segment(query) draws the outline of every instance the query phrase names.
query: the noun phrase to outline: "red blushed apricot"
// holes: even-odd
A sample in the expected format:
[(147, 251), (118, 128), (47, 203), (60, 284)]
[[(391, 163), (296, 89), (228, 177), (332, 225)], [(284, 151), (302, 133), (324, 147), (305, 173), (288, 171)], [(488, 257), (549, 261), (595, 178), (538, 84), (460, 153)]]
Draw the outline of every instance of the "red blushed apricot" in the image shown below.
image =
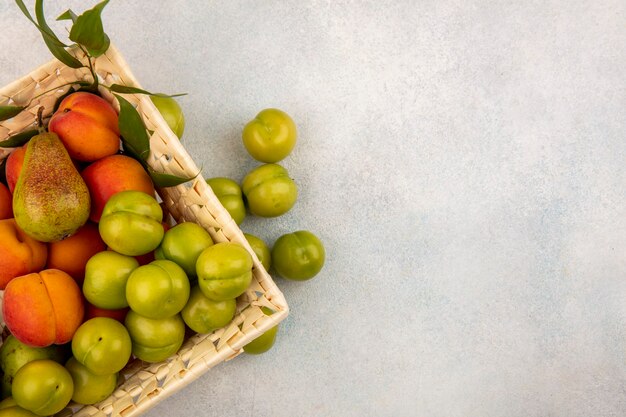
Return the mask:
[(45, 267), (47, 256), (47, 245), (34, 239), (21, 230), (13, 218), (0, 220), (0, 289), (4, 289), (13, 278), (30, 273), (39, 271)]
[(77, 92), (71, 94), (61, 101), (59, 107), (50, 120), (48, 128), (50, 132), (56, 133), (64, 144), (72, 158), (82, 161), (94, 161), (115, 153), (119, 150), (120, 142), (118, 123), (118, 115), (109, 102), (97, 95), (86, 92)]
[(49, 298), (52, 304), (55, 317), (56, 333), (56, 339), (54, 343), (59, 344), (70, 342), (75, 332), (82, 322), (84, 317), (84, 301), (82, 292), (72, 277), (62, 271), (54, 269), (49, 269), (39, 272), (46, 287)]
[(7, 328), (18, 340), (30, 346), (43, 347), (55, 344), (63, 344), (69, 342), (82, 322), (84, 315), (84, 307), (82, 293), (75, 281), (67, 274), (59, 270), (49, 269), (40, 272), (21, 276), (12, 280), (5, 289), (2, 310), (3, 315)]
[(139, 265), (146, 265), (150, 263), (155, 260), (154, 250), (146, 254), (137, 256), (135, 256), (135, 258), (139, 263)]
[(12, 195), (7, 186), (0, 182), (0, 219), (7, 219), (13, 217), (12, 204)]
[(52, 242), (48, 245), (48, 255), (47, 268), (62, 270), (71, 276), (80, 284), (84, 281), (85, 266), (87, 262), (92, 256), (101, 251), (106, 250), (106, 245), (102, 240), (98, 230), (98, 226), (94, 223), (88, 222), (73, 235), (60, 241)]
[(8, 188), (12, 194), (14, 190), (19, 176), (21, 171), (26, 150), (26, 144), (24, 146), (14, 149), (11, 153), (7, 158), (5, 169)]
[(91, 207), (90, 219), (95, 222), (99, 222), (104, 206), (111, 196), (117, 192), (129, 190), (141, 191), (153, 196), (155, 195), (155, 189), (151, 178), (139, 162), (128, 156), (116, 154), (101, 159), (91, 164), (83, 170), (81, 174), (89, 190), (92, 202)]
[(20, 341), (30, 346), (47, 346), (53, 343), (55, 339), (56, 327), (53, 308), (43, 281), (38, 272), (14, 278), (5, 290), (2, 309), (4, 320), (11, 333)]
[(87, 302), (85, 306), (85, 321), (97, 317), (105, 317), (112, 318), (122, 323), (124, 323), (125, 318), (130, 308), (114, 309), (105, 309), (99, 308)]
[[(155, 260), (155, 255), (154, 250), (143, 255), (133, 256), (136, 259), (140, 266), (146, 265), (150, 263)], [(107, 246), (107, 250), (111, 251), (115, 251), (111, 248)]]
[(71, 111), (79, 111), (88, 118), (119, 135), (118, 114), (109, 102), (98, 95), (87, 92), (76, 92), (64, 98), (60, 104), (56, 113), (64, 112), (67, 108)]

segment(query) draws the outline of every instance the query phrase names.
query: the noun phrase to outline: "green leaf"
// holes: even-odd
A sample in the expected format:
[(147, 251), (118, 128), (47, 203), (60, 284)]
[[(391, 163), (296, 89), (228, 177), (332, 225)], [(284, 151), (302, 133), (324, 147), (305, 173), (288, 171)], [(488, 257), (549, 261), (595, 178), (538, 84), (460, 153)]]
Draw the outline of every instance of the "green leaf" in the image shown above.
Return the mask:
[[(35, 26), (41, 33), (44, 38), (48, 38), (55, 44), (61, 47), (65, 47), (68, 45), (63, 44), (49, 28), (43, 28), (38, 25), (33, 18), (27, 8), (24, 4), (22, 0), (14, 0), (22, 12)], [(38, 0), (36, 4), (36, 8), (43, 8), (43, 4), (37, 4), (41, 2)]]
[(44, 37), (44, 41), (48, 48), (54, 57), (64, 64), (71, 68), (81, 68), (85, 66), (82, 63), (68, 52), (64, 48), (55, 46), (49, 39), (45, 38)]
[(71, 20), (75, 23), (78, 16), (70, 9), (64, 12), (64, 13), (57, 17), (57, 21), (67, 20)]
[(46, 22), (43, 10), (43, 0), (36, 0), (35, 10), (38, 27), (48, 36), (43, 36), (44, 41), (50, 51), (59, 61), (72, 68), (80, 68), (84, 66), (80, 61), (69, 53), (58, 39)]
[(150, 176), (155, 185), (160, 188), (164, 188), (179, 185), (194, 179), (197, 175), (189, 178), (181, 177), (175, 175), (162, 173), (156, 171), (148, 166), (147, 169)]
[(22, 0), (15, 0), (16, 3), (25, 16), (29, 19), (40, 32), (51, 53), (60, 61), (70, 67), (75, 68), (83, 67), (82, 63), (65, 50), (66, 45), (59, 40), (58, 38), (45, 22), (43, 15), (43, 4), (42, 0), (37, 0), (35, 5), (37, 18), (39, 23), (35, 21), (24, 4)]
[(24, 3), (20, 0), (15, 0), (15, 1), (17, 5), (25, 16), (36, 26), (37, 26), (30, 13)]
[(139, 159), (146, 160), (150, 153), (149, 137), (142, 119), (140, 115), (132, 104), (119, 95), (114, 94), (120, 105), (120, 109), (118, 122), (120, 133), (124, 142)]
[(26, 131), (12, 136), (5, 140), (0, 142), (0, 147), (5, 148), (12, 148), (21, 146), (28, 142), (30, 139), (39, 133), (39, 129), (34, 129), (32, 130)]
[(181, 93), (172, 95), (168, 95), (161, 93), (154, 93), (135, 87), (128, 86), (116, 84), (112, 84), (109, 88), (111, 91), (123, 94), (144, 94), (154, 96), (170, 97), (171, 98), (187, 95), (187, 93)]
[(92, 57), (97, 57), (105, 53), (110, 44), (110, 39), (104, 32), (101, 16), (102, 11), (109, 1), (105, 0), (95, 6), (91, 9), (78, 16), (70, 31), (69, 39), (84, 46)]
[(0, 106), (0, 121), (6, 120), (11, 118), (15, 116), (25, 109), (25, 107), (23, 106), (17, 106), (3, 105), (5, 106)]
[(147, 170), (147, 162), (142, 159), (139, 155), (126, 140), (123, 137), (121, 138), (122, 142), (122, 154), (126, 154), (141, 163), (143, 167)]

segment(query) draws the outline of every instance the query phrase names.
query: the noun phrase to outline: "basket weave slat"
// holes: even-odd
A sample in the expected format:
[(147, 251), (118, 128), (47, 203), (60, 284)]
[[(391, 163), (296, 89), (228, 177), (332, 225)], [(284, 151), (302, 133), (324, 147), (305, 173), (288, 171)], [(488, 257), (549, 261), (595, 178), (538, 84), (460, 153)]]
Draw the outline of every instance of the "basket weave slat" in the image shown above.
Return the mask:
[[(84, 406), (71, 403), (59, 416), (94, 417), (108, 417), (112, 416), (135, 417), (205, 373), (213, 366), (232, 359), (240, 354), (243, 346), (284, 319), (289, 311), (285, 298), (270, 276), (264, 269), (237, 225), (221, 204), (202, 176), (199, 169), (176, 136), (170, 129), (148, 96), (127, 94), (123, 96), (138, 109), (148, 130), (153, 132), (150, 138), (151, 152), (148, 162), (151, 167), (160, 172), (195, 178), (187, 183), (157, 190), (166, 212), (176, 222), (192, 221), (198, 223), (207, 230), (215, 242), (235, 242), (244, 246), (253, 257), (253, 282), (243, 295), (238, 298), (236, 315), (230, 324), (209, 334), (195, 334), (186, 339), (178, 353), (161, 363), (147, 363), (134, 358), (120, 373), (120, 382), (115, 392), (108, 398), (97, 404)], [(71, 69), (55, 59), (19, 79), (0, 89), (0, 105), (28, 105), (27, 109), (14, 118), (0, 122), (0, 141), (34, 127), (37, 108), (44, 106), (44, 119), (48, 119), (55, 103), (70, 87), (58, 87), (77, 80), (91, 81), (89, 71), (85, 69)], [(119, 84), (142, 88), (113, 44), (107, 52), (96, 60), (95, 65), (101, 85)], [(117, 102), (109, 90), (100, 86), (100, 94), (119, 110)], [(0, 160), (6, 158), (12, 149), (0, 148)], [(269, 307), (275, 313), (268, 317), (261, 311), (261, 307)], [(77, 50), (72, 50), (73, 54), (85, 62), (85, 57)], [(46, 91), (53, 89), (50, 93), (35, 97)]]

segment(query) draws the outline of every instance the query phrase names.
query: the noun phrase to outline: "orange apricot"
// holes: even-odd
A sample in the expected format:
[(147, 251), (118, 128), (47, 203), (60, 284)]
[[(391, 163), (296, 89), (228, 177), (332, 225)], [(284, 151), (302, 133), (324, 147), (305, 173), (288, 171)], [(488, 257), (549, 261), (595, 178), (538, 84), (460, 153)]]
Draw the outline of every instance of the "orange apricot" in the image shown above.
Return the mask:
[(148, 174), (139, 162), (128, 156), (116, 154), (101, 159), (93, 163), (84, 169), (81, 173), (89, 190), (91, 197), (91, 208), (90, 219), (95, 222), (99, 222), (102, 212), (106, 203), (112, 195), (118, 192), (129, 190), (142, 191), (152, 196), (156, 195), (153, 182)]
[(26, 234), (17, 224), (13, 218), (0, 220), (0, 289), (4, 289), (9, 282), (16, 277), (26, 274), (39, 271), (45, 267), (47, 256), (47, 245), (34, 239)]
[(8, 188), (13, 193), (16, 184), (20, 173), (22, 168), (23, 163), (26, 150), (26, 144), (13, 150), (9, 156), (7, 157), (5, 169)]
[(64, 98), (50, 120), (48, 128), (50, 132), (56, 133), (64, 144), (72, 158), (82, 161), (94, 161), (109, 155), (117, 153), (120, 147), (120, 136), (118, 124), (118, 114), (108, 101), (97, 95), (87, 92), (75, 92)]
[(47, 269), (37, 273), (33, 273), (14, 278), (5, 288), (2, 311), (7, 328), (18, 340), (30, 346), (43, 347), (55, 344), (63, 344), (69, 342), (84, 319), (84, 303), (81, 289), (71, 276), (62, 271), (54, 269)]
[(48, 255), (47, 268), (52, 268), (61, 270), (67, 273), (71, 276), (80, 284), (84, 281), (85, 266), (90, 257), (97, 253), (106, 249), (106, 245), (101, 238), (96, 223), (88, 222), (74, 234), (62, 240), (50, 243), (48, 247)]

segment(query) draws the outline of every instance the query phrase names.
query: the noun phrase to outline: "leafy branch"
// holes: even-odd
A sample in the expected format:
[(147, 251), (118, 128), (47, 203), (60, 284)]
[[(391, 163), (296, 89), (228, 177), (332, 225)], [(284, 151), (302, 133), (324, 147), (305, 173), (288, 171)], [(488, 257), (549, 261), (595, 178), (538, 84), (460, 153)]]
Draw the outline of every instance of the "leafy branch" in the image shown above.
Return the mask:
[[(72, 21), (69, 37), (73, 44), (67, 45), (60, 40), (45, 20), (43, 0), (35, 0), (34, 18), (22, 0), (15, 0), (16, 4), (29, 21), (39, 30), (46, 45), (54, 57), (67, 66), (76, 69), (87, 68), (92, 76), (92, 82), (80, 81), (70, 82), (35, 96), (25, 105), (0, 105), (0, 121), (7, 120), (16, 116), (29, 106), (36, 98), (69, 85), (70, 89), (66, 95), (75, 91), (74, 87), (98, 94), (98, 87), (106, 88), (114, 94), (120, 106), (119, 117), (119, 125), (123, 150), (142, 164), (158, 187), (167, 187), (181, 184), (194, 178), (186, 178), (154, 171), (146, 162), (150, 153), (150, 136), (137, 109), (119, 94), (139, 94), (177, 97), (185, 94), (166, 95), (161, 93), (153, 93), (139, 88), (115, 84), (108, 86), (100, 84), (95, 67), (95, 60), (106, 52), (110, 45), (110, 39), (104, 30), (101, 13), (110, 0), (104, 0), (79, 15), (69, 9), (57, 17), (57, 21)], [(14, 147), (21, 146), (37, 133), (36, 129), (14, 135), (1, 143), (0, 147)], [(69, 51), (77, 48), (82, 51), (86, 60), (85, 64)]]

